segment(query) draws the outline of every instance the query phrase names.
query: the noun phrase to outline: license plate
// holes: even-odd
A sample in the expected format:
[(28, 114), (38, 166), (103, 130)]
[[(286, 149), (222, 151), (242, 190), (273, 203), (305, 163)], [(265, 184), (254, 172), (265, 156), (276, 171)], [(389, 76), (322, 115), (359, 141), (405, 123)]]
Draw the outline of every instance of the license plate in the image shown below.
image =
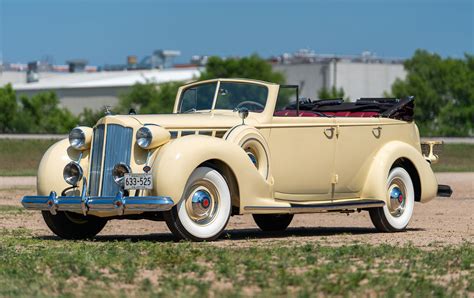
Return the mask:
[(145, 173), (141, 174), (130, 174), (130, 173), (124, 175), (124, 187), (126, 190), (131, 189), (152, 189), (153, 185), (152, 180), (152, 174)]

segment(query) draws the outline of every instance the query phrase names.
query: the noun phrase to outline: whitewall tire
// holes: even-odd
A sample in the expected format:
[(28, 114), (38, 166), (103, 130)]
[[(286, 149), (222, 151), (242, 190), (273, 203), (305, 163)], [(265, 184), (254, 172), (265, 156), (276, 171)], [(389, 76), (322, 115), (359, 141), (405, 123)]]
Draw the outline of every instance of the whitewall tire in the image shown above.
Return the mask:
[(379, 231), (388, 232), (395, 232), (404, 230), (407, 226), (412, 216), (415, 202), (415, 196), (413, 183), (409, 174), (403, 167), (395, 167), (390, 172), (387, 181), (387, 196), (386, 205), (383, 207), (369, 209), (370, 216), (373, 223)]
[(164, 214), (165, 220), (172, 233), (179, 239), (183, 239), (195, 241), (213, 240), (219, 237), (227, 225), (232, 210), (230, 190), (224, 177), (217, 171), (208, 167), (199, 167), (193, 171), (189, 178), (185, 188), (180, 202), (169, 211)]

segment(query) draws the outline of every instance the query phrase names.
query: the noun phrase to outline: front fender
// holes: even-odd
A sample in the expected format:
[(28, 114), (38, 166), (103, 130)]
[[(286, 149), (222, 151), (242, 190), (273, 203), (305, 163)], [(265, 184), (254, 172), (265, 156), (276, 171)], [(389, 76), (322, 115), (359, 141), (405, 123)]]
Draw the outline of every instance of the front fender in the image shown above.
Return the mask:
[(392, 167), (396, 160), (403, 158), (408, 159), (414, 166), (420, 178), (421, 193), (420, 200), (422, 202), (426, 202), (434, 198), (437, 192), (437, 180), (429, 164), (417, 150), (412, 146), (400, 141), (391, 141), (384, 145), (375, 156), (362, 192), (361, 195), (362, 198), (378, 199), (387, 199), (387, 178)]
[[(48, 195), (52, 190), (59, 194), (66, 188), (70, 186), (70, 185), (66, 183), (63, 177), (63, 169), (70, 161), (78, 161), (80, 157), (80, 152), (70, 147), (68, 139), (64, 139), (52, 145), (44, 154), (39, 165), (37, 176), (37, 191), (38, 195)], [(80, 161), (80, 164), (84, 171), (84, 177), (87, 177), (88, 165), (88, 157), (89, 151), (83, 151), (83, 155)]]
[(194, 169), (204, 162), (217, 159), (225, 163), (235, 175), (238, 185), (240, 197), (240, 205), (244, 206), (250, 201), (272, 198), (273, 190), (273, 184), (267, 183), (254, 166), (243, 149), (236, 144), (218, 138), (206, 136), (194, 135), (176, 139), (162, 147), (156, 157), (152, 165), (152, 171), (154, 179), (154, 187), (152, 194), (158, 196), (170, 196), (176, 204), (182, 197), (185, 186), (187, 181)]

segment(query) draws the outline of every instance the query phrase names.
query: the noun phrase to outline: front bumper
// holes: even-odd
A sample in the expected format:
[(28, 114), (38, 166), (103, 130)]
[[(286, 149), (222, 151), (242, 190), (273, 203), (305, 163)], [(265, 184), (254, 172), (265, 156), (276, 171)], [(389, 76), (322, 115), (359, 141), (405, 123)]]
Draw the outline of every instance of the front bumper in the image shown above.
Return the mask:
[(149, 196), (125, 197), (121, 190), (115, 197), (87, 197), (85, 192), (86, 184), (84, 180), (83, 188), (81, 196), (59, 196), (53, 191), (47, 196), (24, 196), (21, 202), (24, 207), (29, 210), (35, 210), (50, 211), (53, 215), (60, 211), (68, 211), (80, 213), (86, 215), (90, 212), (114, 212), (118, 215), (123, 215), (126, 211), (141, 212), (148, 212), (165, 211), (169, 210), (174, 206), (174, 202), (170, 197), (160, 196)]

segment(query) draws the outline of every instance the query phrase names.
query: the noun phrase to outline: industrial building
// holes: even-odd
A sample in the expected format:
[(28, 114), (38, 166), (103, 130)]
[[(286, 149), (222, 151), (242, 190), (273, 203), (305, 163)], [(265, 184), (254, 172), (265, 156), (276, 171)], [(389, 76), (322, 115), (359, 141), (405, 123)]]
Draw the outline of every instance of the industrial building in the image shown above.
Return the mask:
[(197, 66), (190, 66), (178, 68), (172, 68), (168, 67), (173, 58), (179, 55), (179, 51), (157, 50), (150, 56), (145, 57), (141, 63), (137, 63), (136, 57), (128, 56), (126, 64), (110, 65), (102, 67), (88, 66), (85, 59), (74, 59), (67, 61), (65, 65), (53, 65), (45, 62), (37, 61), (26, 64), (8, 64), (0, 68), (0, 86), (10, 83), (18, 96), (32, 96), (38, 93), (51, 91), (56, 93), (62, 106), (70, 110), (74, 115), (78, 115), (86, 108), (97, 110), (107, 106), (113, 107), (117, 105), (121, 94), (129, 92), (133, 85), (140, 83), (154, 83), (158, 86), (163, 83), (181, 81), (185, 82), (196, 79), (200, 76), (201, 68)]
[[(53, 91), (57, 94), (62, 106), (67, 108), (76, 115), (82, 112), (84, 108), (100, 109), (106, 106), (115, 106), (121, 93), (128, 92), (134, 84), (152, 82), (158, 85), (167, 82), (181, 81), (185, 82), (199, 78), (206, 61), (207, 56), (193, 56), (190, 64), (184, 65), (172, 65), (172, 59), (180, 54), (180, 51), (159, 50), (146, 57), (138, 64), (136, 56), (128, 56), (126, 64), (118, 65), (109, 65), (102, 67), (88, 66), (86, 61), (82, 59), (69, 60), (66, 65), (50, 65), (46, 63), (13, 64), (5, 65), (0, 70), (0, 86), (11, 83), (19, 96), (31, 96), (40, 92)], [(321, 55), (309, 50), (301, 50), (291, 54), (284, 54), (268, 59), (275, 71), (280, 71), (285, 75), (287, 83), (300, 85), (300, 96), (317, 100), (318, 91), (324, 88), (342, 88), (346, 96), (353, 100), (362, 97), (380, 97), (391, 90), (391, 86), (397, 78), (404, 79), (406, 75), (403, 65), (403, 60), (397, 59), (380, 58), (368, 52), (358, 56)]]
[(163, 69), (124, 71), (107, 71), (91, 73), (66, 73), (45, 75), (36, 82), (32, 83), (18, 83), (13, 85), (14, 90), (17, 92), (17, 96), (31, 96), (40, 92), (53, 91), (56, 93), (62, 106), (68, 108), (73, 114), (77, 115), (87, 108), (96, 110), (108, 105), (112, 107), (117, 105), (120, 94), (128, 92), (134, 84), (152, 82), (158, 84), (177, 81), (189, 81), (198, 78), (201, 71), (197, 68), (188, 68), (186, 69)]
[(362, 97), (380, 97), (391, 90), (391, 87), (397, 78), (404, 79), (406, 75), (403, 65), (403, 59), (398, 59), (380, 58), (368, 52), (358, 56), (317, 55), (313, 51), (307, 50), (301, 50), (293, 54), (285, 54), (271, 59), (273, 65), (273, 69), (281, 72), (285, 75), (287, 83), (300, 85), (300, 96), (313, 99), (317, 99), (318, 91), (324, 88), (330, 89), (333, 87), (344, 89), (345, 96), (353, 100)]

